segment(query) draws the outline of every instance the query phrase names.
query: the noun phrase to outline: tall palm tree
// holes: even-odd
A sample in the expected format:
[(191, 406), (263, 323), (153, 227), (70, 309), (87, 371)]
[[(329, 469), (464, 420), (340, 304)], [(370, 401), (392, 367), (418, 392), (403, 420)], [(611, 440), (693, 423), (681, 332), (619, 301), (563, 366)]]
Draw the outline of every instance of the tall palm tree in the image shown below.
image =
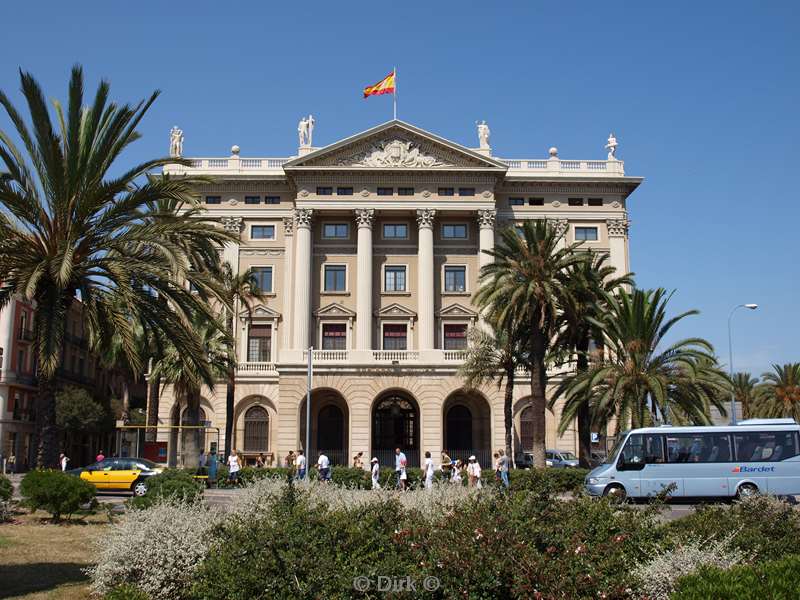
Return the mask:
[(574, 251), (579, 244), (565, 245), (562, 240), (563, 235), (549, 220), (528, 221), (518, 230), (512, 227), (501, 230), (496, 248), (485, 252), (493, 258), (492, 262), (482, 267), (479, 278), (480, 286), (474, 296), (474, 301), (502, 330), (511, 331), (523, 337), (527, 356), (527, 366), (530, 372), (531, 402), (533, 413), (533, 466), (544, 468), (546, 464), (545, 450), (546, 372), (546, 359), (557, 330), (559, 311), (571, 293), (569, 285), (569, 269), (584, 258)]
[(101, 81), (91, 105), (84, 106), (83, 75), (80, 66), (72, 69), (66, 112), (58, 102), (54, 102), (55, 124), (39, 85), (30, 73), (21, 72), (21, 87), (30, 117), (28, 124), (6, 95), (0, 91), (0, 101), (23, 145), (18, 149), (10, 134), (0, 130), (0, 308), (18, 294), (35, 302), (35, 349), (37, 356), (39, 387), (37, 403), (37, 465), (55, 467), (59, 453), (55, 414), (56, 373), (64, 337), (66, 311), (74, 299), (80, 300), (89, 341), (95, 345), (117, 333), (123, 350), (135, 370), (143, 367), (136, 350), (133, 322), (160, 330), (191, 359), (201, 360), (204, 350), (187, 325), (190, 314), (209, 310), (175, 281), (184, 281), (195, 242), (223, 244), (232, 237), (205, 219), (181, 219), (174, 213), (167, 219), (154, 219), (153, 205), (161, 198), (192, 205), (191, 190), (198, 182), (190, 178), (173, 179), (148, 177), (149, 171), (179, 159), (157, 158), (121, 170), (116, 162), (124, 150), (141, 136), (136, 129), (159, 92), (133, 106), (109, 102), (109, 83)]
[(512, 455), (512, 443), (513, 401), (515, 381), (515, 372), (518, 366), (525, 365), (525, 356), (520, 337), (514, 336), (487, 323), (488, 330), (481, 327), (472, 328), (469, 333), (469, 345), (463, 362), (458, 373), (465, 378), (466, 387), (476, 388), (488, 382), (495, 382), (500, 389), (505, 382), (504, 402), (505, 452), (510, 461)]
[(755, 389), (754, 416), (769, 418), (778, 418), (783, 417), (792, 418), (800, 423), (800, 363), (790, 363), (782, 365), (772, 364), (773, 371), (762, 373), (762, 382)]
[[(230, 341), (225, 331), (224, 325), (202, 313), (196, 313), (192, 321), (192, 328), (204, 350), (203, 360), (199, 361), (187, 356), (176, 346), (170, 343), (165, 349), (162, 358), (152, 366), (151, 376), (166, 384), (171, 384), (174, 398), (179, 405), (185, 405), (187, 426), (200, 427), (200, 411), (201, 395), (203, 387), (213, 391), (216, 382), (226, 377), (231, 362)], [(200, 437), (200, 429), (195, 429), (183, 434), (183, 467), (197, 467), (199, 463)], [(181, 418), (181, 425), (185, 424)]]
[[(574, 357), (576, 373), (586, 372), (589, 368), (591, 342), (602, 341), (602, 333), (596, 323), (605, 314), (606, 306), (605, 299), (625, 285), (632, 285), (633, 281), (630, 273), (615, 277), (616, 269), (607, 263), (610, 257), (607, 253), (586, 252), (584, 260), (569, 267), (569, 284), (571, 293), (565, 297), (560, 313), (559, 330), (556, 346), (567, 350), (570, 360)], [(588, 394), (577, 407), (576, 414), (578, 438), (578, 455), (581, 466), (589, 468), (591, 459), (591, 422), (590, 399)], [(548, 404), (551, 410), (559, 398), (563, 395), (565, 380), (562, 381)], [(565, 432), (572, 420), (562, 418), (559, 427), (559, 434)]]
[(731, 381), (733, 387), (734, 397), (736, 401), (742, 408), (742, 418), (747, 419), (752, 416), (752, 409), (755, 397), (756, 386), (758, 382), (757, 378), (752, 377), (750, 373), (738, 372), (733, 374)]
[(591, 402), (593, 423), (602, 426), (615, 418), (619, 421), (630, 421), (634, 428), (652, 423), (672, 409), (680, 411), (689, 421), (699, 424), (711, 423), (707, 407), (714, 405), (724, 416), (725, 412), (724, 392), (730, 392), (728, 380), (717, 366), (712, 346), (703, 338), (690, 338), (679, 340), (663, 347), (665, 338), (675, 324), (699, 311), (692, 310), (667, 318), (666, 307), (671, 296), (662, 289), (644, 291), (636, 289), (631, 292), (621, 289), (617, 294), (607, 296), (608, 309), (602, 320), (592, 320), (602, 331), (609, 355), (606, 359), (590, 366), (586, 372), (573, 374), (565, 383), (563, 392), (565, 397), (564, 419), (572, 419), (588, 396)]

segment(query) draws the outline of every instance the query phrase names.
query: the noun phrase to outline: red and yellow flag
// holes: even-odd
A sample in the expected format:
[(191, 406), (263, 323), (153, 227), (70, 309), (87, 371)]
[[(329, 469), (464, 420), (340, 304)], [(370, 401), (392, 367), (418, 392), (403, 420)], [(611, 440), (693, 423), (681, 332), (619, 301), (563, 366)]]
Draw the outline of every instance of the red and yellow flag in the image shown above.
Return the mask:
[(372, 95), (378, 95), (390, 93), (395, 93), (395, 84), (396, 72), (393, 70), (392, 72), (379, 82), (371, 86), (365, 87), (363, 91), (363, 97), (366, 98)]

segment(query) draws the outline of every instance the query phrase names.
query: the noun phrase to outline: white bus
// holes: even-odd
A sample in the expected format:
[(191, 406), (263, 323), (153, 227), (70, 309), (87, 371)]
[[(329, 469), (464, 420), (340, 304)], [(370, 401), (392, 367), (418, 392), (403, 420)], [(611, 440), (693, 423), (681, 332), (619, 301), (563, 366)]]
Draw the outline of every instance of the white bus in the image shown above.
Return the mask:
[(784, 496), (800, 495), (800, 427), (793, 419), (750, 419), (731, 426), (665, 426), (636, 429), (622, 434), (604, 463), (592, 470), (585, 479), (585, 487), (590, 495), (639, 498), (656, 495), (669, 485), (674, 486), (671, 497), (742, 497), (760, 493)]

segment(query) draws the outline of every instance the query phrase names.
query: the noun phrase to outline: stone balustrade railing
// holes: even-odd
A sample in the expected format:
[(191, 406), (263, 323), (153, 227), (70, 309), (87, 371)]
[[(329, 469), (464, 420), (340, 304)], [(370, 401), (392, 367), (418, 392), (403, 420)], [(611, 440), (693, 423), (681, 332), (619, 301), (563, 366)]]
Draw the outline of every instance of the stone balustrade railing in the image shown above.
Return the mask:
[(237, 372), (240, 374), (257, 374), (277, 372), (277, 368), (274, 362), (240, 362), (237, 366)]

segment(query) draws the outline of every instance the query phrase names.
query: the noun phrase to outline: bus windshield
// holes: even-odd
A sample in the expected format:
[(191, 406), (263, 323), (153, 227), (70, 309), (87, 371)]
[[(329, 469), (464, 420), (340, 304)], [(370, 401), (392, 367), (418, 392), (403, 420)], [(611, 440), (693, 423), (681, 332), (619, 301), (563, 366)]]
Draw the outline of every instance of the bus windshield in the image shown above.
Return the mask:
[(614, 463), (616, 459), (619, 452), (628, 436), (628, 432), (627, 431), (620, 434), (614, 445), (607, 455), (605, 459), (602, 464), (610, 464)]

